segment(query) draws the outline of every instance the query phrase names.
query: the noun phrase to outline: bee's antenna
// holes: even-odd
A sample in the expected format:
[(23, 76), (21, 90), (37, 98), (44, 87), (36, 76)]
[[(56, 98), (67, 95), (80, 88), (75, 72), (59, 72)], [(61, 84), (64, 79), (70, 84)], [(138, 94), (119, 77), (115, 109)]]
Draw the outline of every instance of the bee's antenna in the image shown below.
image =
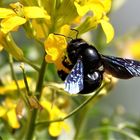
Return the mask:
[[(66, 38), (68, 38), (72, 40), (73, 40), (73, 38), (69, 36), (66, 36), (62, 34), (57, 33), (53, 33), (54, 35), (58, 35), (63, 36)], [(71, 28), (73, 29), (69, 29), (76, 32), (76, 34), (75, 38), (77, 39), (78, 37), (79, 31), (75, 29)]]
[(79, 33), (79, 31), (73, 28), (71, 28), (71, 30), (76, 32), (76, 36), (75, 36), (77, 40)]
[(73, 38), (68, 36), (66, 36), (62, 34), (57, 33), (53, 33), (54, 35), (58, 35), (62, 36), (66, 38), (68, 38), (72, 40), (73, 40)]

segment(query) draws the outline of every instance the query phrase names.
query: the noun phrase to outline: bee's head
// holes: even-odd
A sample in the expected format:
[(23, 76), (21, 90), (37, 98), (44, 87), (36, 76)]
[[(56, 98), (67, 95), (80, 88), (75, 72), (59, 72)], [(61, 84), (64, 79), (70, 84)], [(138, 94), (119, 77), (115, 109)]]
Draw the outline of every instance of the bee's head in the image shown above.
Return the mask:
[(81, 51), (85, 48), (89, 46), (83, 39), (79, 38), (71, 40), (68, 44), (67, 49), (68, 56), (71, 62), (74, 64), (76, 63), (78, 58), (80, 57)]

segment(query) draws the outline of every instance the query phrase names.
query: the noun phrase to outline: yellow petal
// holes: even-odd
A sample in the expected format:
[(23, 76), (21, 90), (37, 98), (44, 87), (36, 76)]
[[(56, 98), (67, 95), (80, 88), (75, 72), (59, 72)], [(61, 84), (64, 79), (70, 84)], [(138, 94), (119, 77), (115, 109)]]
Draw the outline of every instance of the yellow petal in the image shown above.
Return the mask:
[(47, 26), (43, 26), (43, 29), (42, 26), (43, 25), (45, 21), (43, 22), (40, 20), (33, 19), (32, 21), (32, 25), (35, 31), (35, 34), (37, 38), (41, 39), (45, 38), (45, 33), (48, 32), (48, 27)]
[(106, 36), (106, 40), (108, 44), (113, 38), (114, 36), (114, 29), (112, 25), (107, 21), (105, 20), (101, 20), (100, 22), (104, 32)]
[(59, 136), (62, 132), (63, 131), (69, 132), (70, 131), (70, 127), (69, 126), (66, 122), (62, 121), (63, 122), (58, 122), (50, 124), (49, 128), (49, 132), (51, 136), (55, 137)]
[(0, 117), (3, 117), (5, 115), (6, 111), (6, 109), (4, 107), (0, 106)]
[(60, 135), (62, 131), (62, 127), (60, 122), (56, 122), (58, 123), (54, 123), (50, 124), (49, 128), (49, 132), (51, 136), (56, 137)]
[[(51, 120), (55, 120), (61, 118), (62, 118), (67, 115), (59, 109), (56, 105), (53, 105), (53, 107), (52, 107), (52, 103), (48, 101), (45, 100), (40, 102), (41, 104), (44, 108), (45, 109), (48, 111), (49, 115), (49, 119)], [(69, 125), (64, 121), (61, 122), (51, 123), (49, 127), (49, 131), (50, 135), (55, 137), (60, 135), (62, 131), (62, 130), (69, 131), (70, 129)]]
[(94, 3), (90, 5), (90, 9), (93, 13), (93, 17), (95, 18), (96, 16), (96, 19), (101, 19), (102, 16), (105, 11), (105, 10), (102, 4), (100, 3)]
[[(112, 0), (104, 0), (100, 2), (104, 5), (104, 7), (106, 13), (110, 11), (112, 4)], [(113, 0), (113, 2), (114, 2), (114, 1)]]
[(0, 43), (0, 51), (4, 50), (3, 49), (3, 47)]
[(15, 15), (15, 12), (11, 9), (4, 8), (0, 8), (0, 18), (7, 18), (8, 16)]
[(60, 30), (60, 34), (67, 36), (70, 32), (71, 28), (70, 30), (70, 25), (65, 24), (65, 25), (62, 26)]
[[(0, 86), (0, 94), (4, 94), (10, 91), (14, 91), (17, 90), (17, 87), (14, 81), (13, 81), (7, 85), (3, 86)], [(18, 84), (20, 88), (21, 89), (25, 88), (25, 85), (24, 80), (18, 80)], [(29, 78), (27, 78), (28, 83), (30, 84), (31, 83), (31, 79)]]
[(57, 61), (58, 58), (62, 56), (62, 54), (66, 48), (67, 44), (65, 37), (64, 37), (60, 35), (58, 35), (50, 34), (45, 42), (45, 49), (47, 53), (46, 57), (45, 58), (47, 62), (51, 63)]
[(2, 29), (1, 29), (4, 34), (5, 32), (5, 34), (9, 32), (10, 31), (15, 30), (13, 29), (20, 25), (24, 24), (26, 21), (26, 19), (18, 16), (13, 16), (2, 20), (1, 25)]
[(82, 6), (76, 2), (74, 2), (76, 8), (79, 15), (80, 16), (84, 16), (89, 10), (89, 5), (84, 5)]
[(52, 120), (57, 119), (61, 117), (61, 118), (67, 115), (62, 111), (55, 105), (54, 104), (52, 108), (52, 103), (46, 100), (45, 100), (40, 102), (44, 109), (45, 109), (49, 112), (50, 116), (50, 120)]
[(48, 50), (48, 54), (45, 56), (45, 60), (50, 63), (52, 63), (58, 59), (59, 55), (59, 50), (56, 48), (52, 48)]
[(13, 128), (19, 128), (20, 126), (20, 125), (17, 118), (15, 109), (12, 109), (8, 111), (7, 114), (9, 125)]
[(14, 100), (8, 97), (4, 100), (3, 105), (7, 110), (10, 109), (17, 107), (16, 106), (16, 104)]
[(31, 6), (33, 7), (24, 7), (24, 13), (25, 17), (30, 18), (44, 18), (49, 20), (50, 18), (50, 17), (45, 10), (41, 8), (36, 6)]

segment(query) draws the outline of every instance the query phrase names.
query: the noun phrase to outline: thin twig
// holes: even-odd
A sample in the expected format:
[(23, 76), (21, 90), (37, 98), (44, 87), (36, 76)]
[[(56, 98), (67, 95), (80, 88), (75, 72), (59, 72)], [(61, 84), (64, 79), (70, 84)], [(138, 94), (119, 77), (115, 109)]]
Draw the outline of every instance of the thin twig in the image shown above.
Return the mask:
[(44, 125), (50, 123), (63, 121), (70, 117), (79, 111), (84, 107), (86, 106), (84, 105), (87, 105), (92, 99), (96, 97), (99, 93), (107, 84), (106, 82), (104, 85), (95, 92), (95, 94), (94, 94), (83, 102), (83, 103), (71, 112), (66, 116), (63, 118), (59, 118), (59, 119), (47, 121), (37, 122), (36, 125)]

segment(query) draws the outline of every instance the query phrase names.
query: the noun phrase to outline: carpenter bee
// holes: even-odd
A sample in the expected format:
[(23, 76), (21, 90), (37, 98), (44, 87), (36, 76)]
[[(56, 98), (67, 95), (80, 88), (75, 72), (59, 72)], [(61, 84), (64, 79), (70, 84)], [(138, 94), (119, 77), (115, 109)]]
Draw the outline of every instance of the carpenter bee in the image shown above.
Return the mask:
[(95, 47), (91, 45), (90, 46), (87, 42), (80, 38), (75, 38), (77, 39), (73, 39), (68, 43), (67, 50), (67, 55), (63, 56), (62, 63), (65, 68), (69, 69), (69, 72), (65, 72), (64, 70), (59, 70), (58, 73), (61, 78), (61, 79), (65, 81), (65, 91), (66, 91), (71, 94), (75, 94), (79, 93), (82, 94), (86, 94), (90, 93), (94, 91), (101, 86), (103, 80), (103, 76), (104, 72), (108, 73), (117, 78), (123, 79), (127, 79), (140, 76), (140, 62), (135, 60), (127, 59), (111, 56), (107, 56), (99, 53)]

